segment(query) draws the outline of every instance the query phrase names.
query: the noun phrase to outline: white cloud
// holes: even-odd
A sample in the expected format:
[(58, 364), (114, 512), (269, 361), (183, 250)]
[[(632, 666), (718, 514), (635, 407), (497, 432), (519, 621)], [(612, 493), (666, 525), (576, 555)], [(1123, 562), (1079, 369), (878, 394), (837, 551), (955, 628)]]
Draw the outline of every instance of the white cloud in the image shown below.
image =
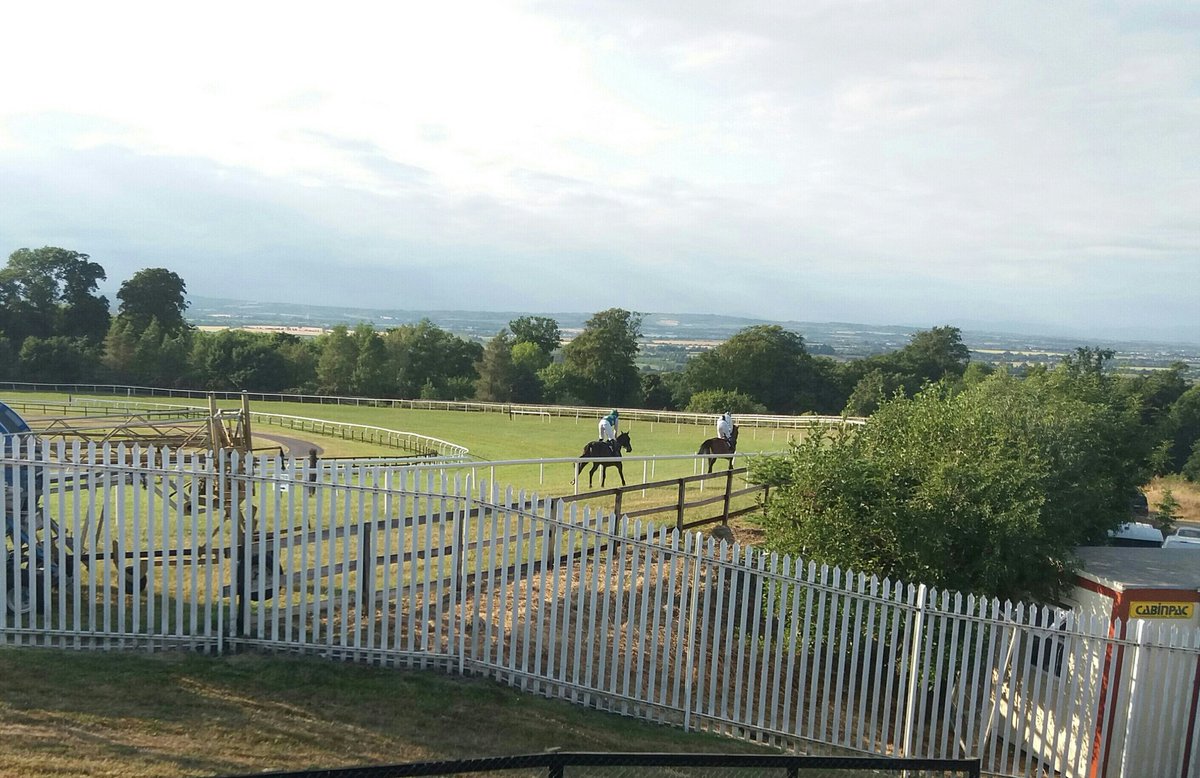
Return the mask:
[[(23, 4), (7, 10), (0, 70), (22, 76), (0, 80), (0, 173), (55, 201), (51, 211), (6, 186), (0, 201), (0, 251), (66, 238), (104, 263), (91, 244), (123, 248), (153, 245), (162, 263), (195, 253), (206, 240), (211, 264), (238, 267), (246, 246), (280, 246), (313, 266), (350, 267), (359, 261), (398, 278), (451, 257), (481, 277), (509, 265), (525, 268), (527, 282), (506, 293), (562, 309), (592, 306), (591, 287), (610, 275), (640, 278), (604, 302), (644, 309), (713, 308), (717, 277), (742, 293), (729, 312), (797, 318), (807, 309), (837, 319), (923, 316), (970, 309), (1077, 317), (1102, 325), (1116, 314), (1058, 304), (1071, 298), (1112, 299), (1148, 272), (1164, 277), (1146, 314), (1164, 323), (1194, 314), (1200, 179), (1200, 21), (1187, 4), (1115, 6), (959, 3), (806, 3), (792, 7), (662, 2), (542, 5), (495, 2), (399, 4), (361, 1), (343, 4), (218, 2), (199, 6), (133, 2)], [(351, 300), (368, 292), (343, 272), (321, 292)], [(292, 226), (295, 237), (245, 217), (249, 210)], [(138, 219), (135, 204), (153, 204), (157, 220)], [(200, 217), (236, 235), (187, 224)]]

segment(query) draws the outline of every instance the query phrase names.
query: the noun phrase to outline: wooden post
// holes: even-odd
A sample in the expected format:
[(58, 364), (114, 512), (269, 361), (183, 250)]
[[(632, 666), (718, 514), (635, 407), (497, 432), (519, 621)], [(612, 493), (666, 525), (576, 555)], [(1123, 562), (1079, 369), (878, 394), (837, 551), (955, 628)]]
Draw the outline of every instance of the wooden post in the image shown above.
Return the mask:
[(247, 392), (243, 391), (241, 398), (242, 432), (241, 449), (243, 453), (249, 454), (253, 448), (251, 425), (249, 397)]
[(209, 393), (208, 398), (209, 414), (208, 418), (209, 434), (211, 442), (211, 449), (214, 453), (225, 446), (223, 431), (218, 418), (218, 412), (215, 394)]
[(685, 495), (686, 485), (682, 477), (678, 483), (677, 511), (676, 524), (676, 531), (682, 534), (684, 521), (684, 515)]
[(731, 497), (733, 478), (733, 468), (727, 470), (724, 501), (723, 524), (728, 525), (731, 502)]

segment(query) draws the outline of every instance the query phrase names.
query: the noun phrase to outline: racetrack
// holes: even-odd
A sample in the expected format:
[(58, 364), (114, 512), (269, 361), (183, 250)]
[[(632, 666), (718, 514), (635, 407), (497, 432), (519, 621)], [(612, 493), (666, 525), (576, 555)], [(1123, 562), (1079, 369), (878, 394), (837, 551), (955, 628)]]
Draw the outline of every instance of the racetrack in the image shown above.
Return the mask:
[(266, 440), (280, 445), (284, 450), (285, 455), (296, 458), (303, 458), (308, 456), (313, 449), (319, 457), (324, 451), (323, 447), (313, 442), (292, 437), (270, 433), (263, 433), (255, 431), (252, 436), (257, 440)]

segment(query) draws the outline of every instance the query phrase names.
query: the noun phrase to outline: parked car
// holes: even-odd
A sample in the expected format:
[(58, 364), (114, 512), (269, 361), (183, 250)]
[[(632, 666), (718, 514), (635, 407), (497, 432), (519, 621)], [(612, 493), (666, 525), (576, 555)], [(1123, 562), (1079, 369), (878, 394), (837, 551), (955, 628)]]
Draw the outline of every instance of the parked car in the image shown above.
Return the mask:
[(1169, 547), (1177, 547), (1190, 548), (1200, 550), (1200, 527), (1180, 527), (1171, 535), (1166, 537), (1162, 545), (1164, 548)]
[(1161, 547), (1164, 541), (1163, 534), (1159, 529), (1148, 523), (1142, 522), (1128, 522), (1119, 526), (1117, 530), (1109, 532), (1110, 544), (1114, 546), (1135, 547)]

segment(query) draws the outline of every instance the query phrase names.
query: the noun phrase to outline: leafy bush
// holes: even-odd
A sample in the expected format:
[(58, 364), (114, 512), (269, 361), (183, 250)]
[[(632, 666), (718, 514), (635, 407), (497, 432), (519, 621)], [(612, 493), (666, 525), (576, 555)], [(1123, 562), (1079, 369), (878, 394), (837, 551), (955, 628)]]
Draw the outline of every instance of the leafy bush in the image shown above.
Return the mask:
[(1144, 449), (1129, 441), (1136, 440), (1136, 414), (1110, 402), (1100, 378), (1062, 370), (1021, 381), (1000, 373), (957, 392), (947, 383), (932, 385), (910, 399), (885, 400), (868, 424), (851, 433), (815, 436), (794, 445), (788, 455), (755, 463), (755, 479), (776, 487), (766, 507), (765, 524), (772, 548), (831, 564), (946, 588), (1012, 598), (1051, 596), (1064, 581), (1076, 545), (1104, 541), (1108, 532), (1128, 515), (1128, 497), (1145, 476)]
[(761, 414), (768, 412), (766, 407), (749, 396), (735, 391), (723, 390), (704, 390), (693, 394), (690, 399), (686, 408), (687, 412), (700, 413), (710, 413), (719, 414), (728, 411), (732, 413)]

